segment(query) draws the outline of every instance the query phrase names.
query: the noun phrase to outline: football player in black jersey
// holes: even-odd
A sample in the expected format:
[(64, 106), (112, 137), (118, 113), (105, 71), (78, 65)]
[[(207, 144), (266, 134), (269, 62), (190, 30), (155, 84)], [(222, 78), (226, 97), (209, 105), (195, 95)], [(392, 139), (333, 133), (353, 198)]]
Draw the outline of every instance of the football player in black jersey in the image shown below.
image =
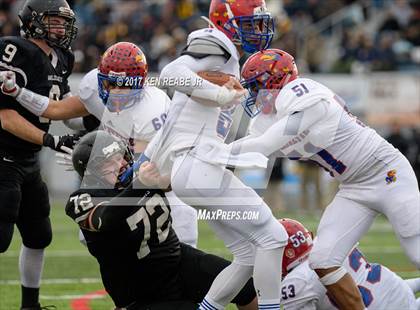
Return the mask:
[[(162, 190), (143, 187), (137, 180), (128, 179), (122, 184), (119, 178), (133, 162), (131, 150), (124, 142), (104, 131), (95, 131), (84, 136), (75, 147), (72, 157), (74, 168), (82, 178), (82, 187), (71, 195), (66, 206), (66, 212), (82, 229), (89, 251), (98, 261), (104, 286), (117, 307), (131, 309), (196, 309), (210, 287), (217, 274), (227, 266), (230, 262), (216, 256), (208, 254), (184, 244), (180, 243), (171, 225), (170, 207)], [(233, 301), (242, 309), (256, 309), (255, 292), (251, 279)]]
[[(0, 253), (6, 252), (12, 239), (14, 224), (19, 228), (23, 243), (19, 259), (22, 288), (21, 308), (25, 310), (34, 310), (41, 309), (39, 302), (39, 288), (43, 265), (44, 248), (50, 244), (52, 236), (49, 216), (50, 208), (47, 188), (41, 177), (38, 154), (43, 145), (59, 151), (62, 145), (73, 146), (74, 136), (54, 136), (48, 133), (49, 120), (37, 117), (16, 103), (13, 97), (0, 93)], [(74, 14), (65, 0), (27, 0), (19, 13), (22, 37), (0, 37), (0, 71), (15, 71), (18, 85), (53, 98), (61, 98), (69, 94), (68, 77), (72, 71), (74, 58), (69, 48), (77, 33)]]

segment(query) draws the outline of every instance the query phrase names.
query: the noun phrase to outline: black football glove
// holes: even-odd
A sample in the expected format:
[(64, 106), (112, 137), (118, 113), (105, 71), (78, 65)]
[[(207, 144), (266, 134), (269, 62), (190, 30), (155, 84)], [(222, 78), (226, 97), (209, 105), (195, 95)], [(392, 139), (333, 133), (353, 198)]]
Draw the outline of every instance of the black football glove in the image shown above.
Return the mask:
[(48, 133), (45, 133), (43, 137), (43, 146), (47, 146), (56, 151), (59, 152), (65, 153), (61, 147), (64, 146), (68, 148), (73, 149), (74, 145), (77, 143), (80, 138), (80, 135), (70, 135), (58, 136), (54, 136)]

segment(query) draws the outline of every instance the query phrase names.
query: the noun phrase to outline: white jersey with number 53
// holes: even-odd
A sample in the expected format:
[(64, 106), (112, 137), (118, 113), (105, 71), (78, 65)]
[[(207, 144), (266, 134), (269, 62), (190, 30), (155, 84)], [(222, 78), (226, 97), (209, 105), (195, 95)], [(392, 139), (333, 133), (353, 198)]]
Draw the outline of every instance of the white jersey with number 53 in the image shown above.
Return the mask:
[[(415, 297), (413, 292), (403, 279), (387, 268), (381, 265), (368, 263), (358, 249), (354, 248), (352, 252), (348, 256), (343, 265), (352, 277), (358, 287), (365, 305), (370, 310), (393, 310), (397, 309), (412, 310), (417, 310)], [(282, 303), (285, 310), (334, 310), (338, 309), (328, 296), (325, 288), (319, 280), (318, 276), (309, 266), (307, 260), (288, 273), (282, 282)]]

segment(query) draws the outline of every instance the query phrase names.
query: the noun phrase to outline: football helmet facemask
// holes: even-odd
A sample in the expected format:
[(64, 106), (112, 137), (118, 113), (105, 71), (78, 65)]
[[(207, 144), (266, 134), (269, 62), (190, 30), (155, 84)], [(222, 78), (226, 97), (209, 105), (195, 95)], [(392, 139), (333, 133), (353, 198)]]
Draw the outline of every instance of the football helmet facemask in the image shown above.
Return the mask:
[(268, 48), (270, 45), (274, 35), (274, 21), (266, 7), (265, 0), (212, 0), (210, 5), (209, 18), (215, 27), (226, 34), (230, 40), (237, 44), (240, 44), (245, 52), (251, 53)]
[[(127, 187), (132, 181), (132, 176), (127, 178), (122, 183), (121, 177), (124, 173), (133, 163), (133, 155), (129, 147), (121, 140), (102, 130), (98, 130), (89, 133), (82, 137), (80, 141), (75, 147), (73, 151), (72, 158), (74, 168), (82, 179), (88, 181), (83, 185), (100, 185), (105, 188), (112, 187), (117, 189)], [(119, 161), (118, 166), (118, 171), (104, 168), (111, 161)], [(114, 185), (110, 183), (106, 174), (114, 174), (115, 178)]]

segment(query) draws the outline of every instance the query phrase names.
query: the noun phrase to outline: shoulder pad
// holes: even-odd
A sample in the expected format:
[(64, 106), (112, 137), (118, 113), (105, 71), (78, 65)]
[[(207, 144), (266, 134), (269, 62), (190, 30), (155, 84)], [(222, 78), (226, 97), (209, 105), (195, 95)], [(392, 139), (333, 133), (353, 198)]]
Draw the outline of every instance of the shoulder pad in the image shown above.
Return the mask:
[(202, 37), (193, 39), (186, 48), (182, 51), (181, 55), (187, 55), (191, 56), (195, 58), (202, 58), (213, 55), (218, 56), (222, 56), (228, 60), (231, 56), (226, 45), (215, 37), (208, 36), (206, 37)]

